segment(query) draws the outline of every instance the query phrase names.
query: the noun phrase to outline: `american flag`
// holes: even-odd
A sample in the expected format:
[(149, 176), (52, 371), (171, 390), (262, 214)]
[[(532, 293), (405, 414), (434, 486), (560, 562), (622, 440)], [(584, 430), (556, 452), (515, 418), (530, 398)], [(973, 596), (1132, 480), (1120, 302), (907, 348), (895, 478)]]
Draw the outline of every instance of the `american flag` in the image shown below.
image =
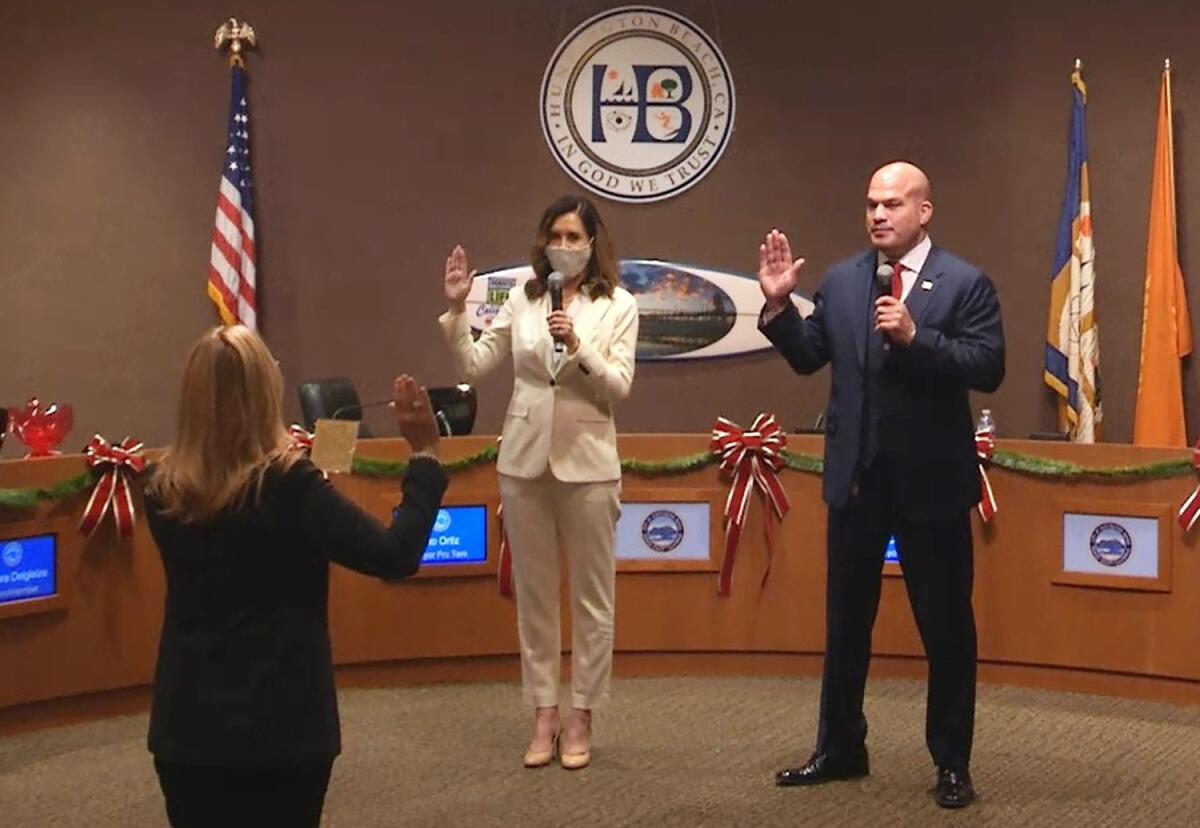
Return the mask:
[(220, 181), (211, 252), (207, 291), (226, 325), (242, 324), (252, 330), (256, 330), (256, 264), (251, 171), (249, 145), (249, 107), (246, 95), (246, 73), (243, 67), (235, 64), (232, 69), (232, 85), (227, 147)]

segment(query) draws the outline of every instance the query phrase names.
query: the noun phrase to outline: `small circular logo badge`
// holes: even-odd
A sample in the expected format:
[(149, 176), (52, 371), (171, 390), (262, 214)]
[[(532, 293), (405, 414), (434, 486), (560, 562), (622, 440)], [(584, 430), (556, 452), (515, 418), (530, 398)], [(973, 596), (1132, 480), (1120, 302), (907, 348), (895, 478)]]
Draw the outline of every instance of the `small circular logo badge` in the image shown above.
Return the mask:
[(626, 202), (651, 202), (669, 198), (692, 187), (711, 170), (723, 152), (733, 131), (734, 91), (728, 64), (710, 37), (692, 22), (673, 12), (648, 6), (630, 6), (603, 11), (576, 27), (556, 49), (545, 71), (540, 96), (542, 128), (552, 153), (563, 168), (582, 185), (599, 195)]
[(1126, 562), (1132, 553), (1132, 538), (1126, 529), (1118, 523), (1112, 522), (1104, 522), (1097, 526), (1090, 536), (1090, 550), (1093, 556), (1100, 564), (1110, 567), (1117, 567)]
[(443, 532), (450, 528), (452, 521), (450, 513), (445, 509), (440, 509), (436, 517), (434, 525), (434, 530), (438, 532)]
[(684, 537), (684, 524), (675, 512), (666, 509), (652, 511), (642, 523), (642, 536), (645, 543), (651, 550), (664, 554), (670, 552), (680, 545)]
[(18, 542), (10, 542), (3, 547), (2, 556), (5, 565), (10, 568), (14, 568), (20, 564), (23, 557), (23, 550), (22, 545)]

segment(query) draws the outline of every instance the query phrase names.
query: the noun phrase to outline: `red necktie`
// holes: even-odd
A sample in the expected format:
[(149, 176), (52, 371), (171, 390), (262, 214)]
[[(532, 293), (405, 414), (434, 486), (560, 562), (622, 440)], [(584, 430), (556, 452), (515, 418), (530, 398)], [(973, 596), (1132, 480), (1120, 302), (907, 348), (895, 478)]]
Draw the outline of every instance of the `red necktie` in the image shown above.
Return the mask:
[(900, 299), (903, 291), (902, 269), (902, 265), (900, 261), (892, 262), (893, 268), (893, 272), (891, 286), (891, 294), (893, 298)]

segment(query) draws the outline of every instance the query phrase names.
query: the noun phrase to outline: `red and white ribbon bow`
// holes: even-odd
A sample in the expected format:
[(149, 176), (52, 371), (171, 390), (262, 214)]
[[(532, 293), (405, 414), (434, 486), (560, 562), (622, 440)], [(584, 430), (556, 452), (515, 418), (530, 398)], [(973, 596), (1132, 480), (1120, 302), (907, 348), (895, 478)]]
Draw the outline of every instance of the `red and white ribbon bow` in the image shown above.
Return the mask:
[(135, 523), (135, 512), (131, 484), (132, 475), (144, 471), (147, 461), (142, 453), (143, 443), (127, 436), (120, 444), (112, 445), (97, 433), (85, 447), (85, 459), (89, 469), (101, 469), (101, 474), (88, 500), (80, 525), (80, 529), (88, 538), (93, 534), (111, 506), (119, 535), (125, 538), (132, 534)]
[[(1186, 533), (1190, 531), (1200, 517), (1200, 484), (1199, 482), (1191, 495), (1186, 499), (1179, 509), (1177, 517), (1179, 523)], [(1200, 441), (1192, 448), (1192, 460), (1195, 471), (1200, 474)]]
[(309, 432), (299, 424), (293, 424), (288, 428), (289, 445), (290, 449), (310, 454), (313, 446), (314, 434)]
[(995, 440), (994, 433), (989, 430), (979, 430), (975, 435), (976, 449), (981, 488), (981, 498), (977, 507), (983, 521), (988, 523), (998, 511), (998, 506), (987, 473), (986, 469), (993, 459), (995, 450)]
[(771, 507), (763, 514), (768, 559), (762, 582), (764, 586), (770, 573), (774, 541), (774, 519), (782, 520), (791, 507), (777, 473), (784, 465), (783, 451), (786, 445), (786, 435), (771, 414), (760, 413), (748, 430), (724, 418), (718, 418), (713, 427), (711, 446), (712, 453), (720, 458), (720, 468), (731, 475), (731, 485), (724, 512), (726, 521), (724, 549), (719, 573), (718, 594), (723, 597), (730, 595), (733, 568), (741, 532), (744, 525), (752, 491), (757, 487)]

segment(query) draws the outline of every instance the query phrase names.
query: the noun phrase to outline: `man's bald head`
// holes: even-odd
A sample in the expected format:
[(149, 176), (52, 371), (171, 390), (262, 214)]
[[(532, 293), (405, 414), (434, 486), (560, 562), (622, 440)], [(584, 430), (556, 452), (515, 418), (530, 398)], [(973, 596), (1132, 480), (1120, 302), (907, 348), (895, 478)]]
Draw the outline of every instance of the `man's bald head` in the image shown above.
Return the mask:
[(872, 175), (871, 182), (873, 186), (878, 179), (881, 184), (887, 183), (915, 196), (919, 200), (931, 200), (932, 194), (930, 181), (925, 173), (918, 166), (906, 161), (893, 161), (881, 167)]
[(892, 259), (899, 259), (924, 238), (925, 229), (932, 217), (931, 185), (925, 173), (915, 165), (904, 161), (895, 161), (881, 167), (871, 176), (867, 197), (866, 226), (872, 246)]

